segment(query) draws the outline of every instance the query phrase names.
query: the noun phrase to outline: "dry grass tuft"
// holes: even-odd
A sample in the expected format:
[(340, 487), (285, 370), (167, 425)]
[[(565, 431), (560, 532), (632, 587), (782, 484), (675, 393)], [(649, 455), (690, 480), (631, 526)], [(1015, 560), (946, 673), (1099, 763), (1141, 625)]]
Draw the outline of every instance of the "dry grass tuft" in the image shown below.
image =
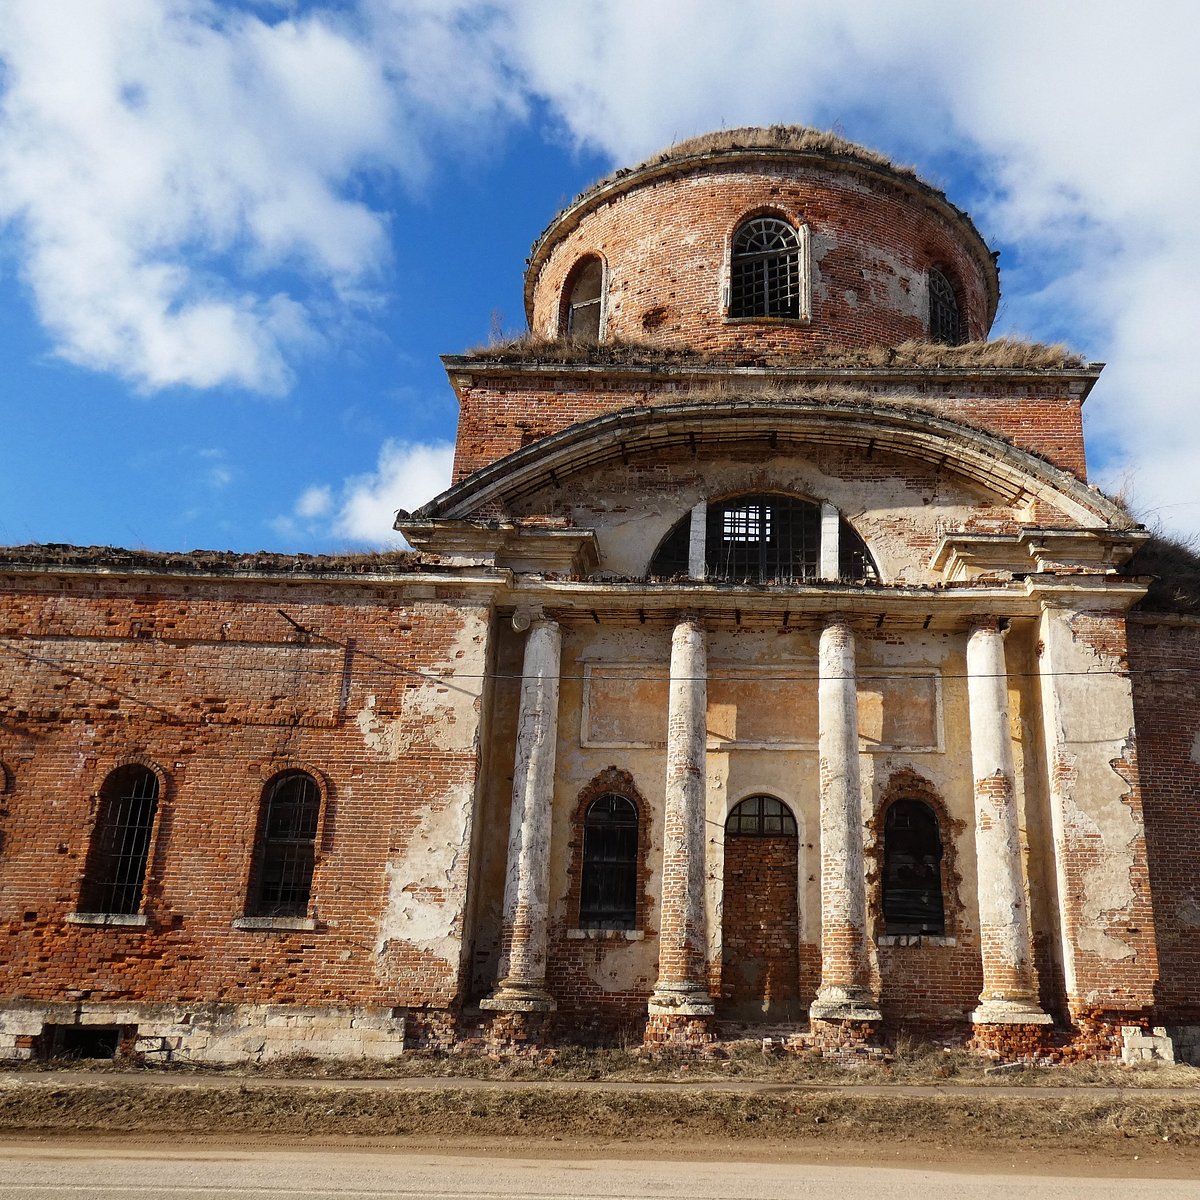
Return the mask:
[(894, 347), (875, 345), (858, 348), (831, 345), (787, 353), (708, 352), (686, 347), (673, 347), (649, 341), (616, 338), (595, 344), (566, 337), (543, 339), (528, 335), (472, 349), (467, 353), (480, 361), (576, 365), (686, 366), (691, 365), (759, 366), (786, 368), (851, 369), (861, 368), (1071, 370), (1086, 366), (1086, 360), (1063, 345), (1047, 345), (1010, 336), (955, 346), (911, 340)]
[(1200, 615), (1200, 547), (1196, 538), (1186, 539), (1155, 530), (1146, 542), (1142, 544), (1126, 565), (1125, 573), (1132, 576), (1153, 576), (1153, 581), (1146, 596), (1138, 606), (1141, 611), (1163, 612), (1187, 615)]

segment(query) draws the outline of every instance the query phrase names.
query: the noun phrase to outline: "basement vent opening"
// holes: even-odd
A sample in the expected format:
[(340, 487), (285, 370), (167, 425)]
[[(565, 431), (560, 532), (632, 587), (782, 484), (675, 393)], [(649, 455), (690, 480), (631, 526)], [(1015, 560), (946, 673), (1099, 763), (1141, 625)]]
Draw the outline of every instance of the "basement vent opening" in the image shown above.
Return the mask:
[(134, 1027), (46, 1024), (43, 1028), (41, 1038), (42, 1057), (99, 1060), (111, 1060), (117, 1056), (123, 1038), (133, 1036)]

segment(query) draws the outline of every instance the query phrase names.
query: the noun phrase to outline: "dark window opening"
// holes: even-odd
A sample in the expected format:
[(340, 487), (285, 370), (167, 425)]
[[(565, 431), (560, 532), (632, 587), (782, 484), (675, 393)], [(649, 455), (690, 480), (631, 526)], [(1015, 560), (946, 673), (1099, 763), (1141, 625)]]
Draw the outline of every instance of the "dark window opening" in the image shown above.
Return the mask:
[(136, 915), (140, 909), (147, 863), (159, 792), (159, 781), (155, 772), (143, 766), (131, 765), (112, 771), (101, 788), (98, 813), (89, 849), (79, 903), (80, 911), (113, 915)]
[(727, 819), (725, 829), (728, 836), (774, 837), (797, 838), (797, 826), (794, 816), (788, 806), (776, 798), (759, 794), (743, 800), (732, 809)]
[[(779, 495), (753, 495), (733, 498), (708, 505), (705, 518), (705, 578), (740, 583), (791, 583), (820, 577), (821, 506), (812, 502)], [(690, 575), (691, 517), (690, 511), (660, 544), (650, 564), (649, 575), (660, 580)], [(848, 522), (839, 518), (839, 578), (851, 581), (875, 580), (879, 577), (865, 543)]]
[(936, 269), (930, 269), (928, 273), (929, 308), (929, 333), (931, 341), (951, 345), (959, 345), (963, 339), (958, 301), (953, 287), (946, 276)]
[(62, 1058), (100, 1060), (115, 1058), (120, 1051), (122, 1039), (132, 1034), (132, 1027), (45, 1024), (39, 1042), (41, 1056), (45, 1058)]
[(633, 930), (637, 919), (638, 811), (631, 799), (614, 793), (606, 793), (590, 803), (585, 816), (579, 918), (580, 928)]
[(599, 340), (602, 314), (603, 265), (600, 259), (592, 257), (587, 259), (573, 271), (568, 287), (565, 328), (568, 336), (579, 340), (595, 342)]
[(749, 221), (739, 228), (732, 242), (729, 317), (765, 317), (796, 318), (800, 317), (800, 243), (795, 229), (785, 221), (770, 217), (759, 217)]
[(307, 917), (315, 860), (315, 845), (321, 801), (319, 786), (311, 776), (301, 771), (288, 771), (272, 780), (265, 790), (260, 817), (255, 869), (248, 915), (266, 917)]
[(884, 832), (884, 859), (882, 881), (885, 933), (890, 934), (921, 934), (944, 935), (945, 921), (941, 871), (943, 848), (937, 816), (928, 804), (917, 800), (898, 800), (888, 809)]

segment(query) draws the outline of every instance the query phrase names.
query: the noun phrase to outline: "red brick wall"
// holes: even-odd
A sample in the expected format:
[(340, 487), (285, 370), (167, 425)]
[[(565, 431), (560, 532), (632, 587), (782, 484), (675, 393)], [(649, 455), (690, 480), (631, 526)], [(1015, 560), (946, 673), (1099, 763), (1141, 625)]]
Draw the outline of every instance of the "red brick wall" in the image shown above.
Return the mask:
[(1138, 749), (1155, 933), (1161, 967), (1156, 997), (1162, 1019), (1193, 1023), (1200, 1022), (1200, 760), (1200, 618), (1135, 616), (1128, 621), (1129, 654), (1138, 737)]
[[(311, 1004), (447, 1004), (458, 989), (458, 964), (395, 940), (378, 956), (379, 916), (388, 901), (386, 865), (404, 851), (416, 825), (449, 796), (475, 784), (476, 753), (441, 749), (435, 723), (413, 720), (390, 758), (369, 746), (356, 719), (374, 696), (372, 714), (383, 730), (401, 714), (406, 690), (419, 685), (421, 669), (445, 667), (463, 628), (464, 609), (452, 603), (406, 603), (402, 588), (271, 580), (217, 583), (183, 579), (107, 578), (97, 571), (83, 577), (0, 577), (0, 752), (11, 779), (0, 801), (0, 934), (4, 939), (0, 986), (6, 998), (162, 1001), (233, 1001)], [(313, 932), (266, 933), (234, 930), (230, 922), (244, 912), (261, 791), (266, 778), (292, 765), (317, 772), (328, 785), (310, 909), (318, 924)], [(155, 763), (165, 775), (145, 887), (146, 928), (86, 928), (63, 921), (77, 907), (98, 793), (109, 770), (132, 758)], [(279, 615), (279, 608), (320, 636), (306, 638)]]
[(799, 999), (799, 968), (797, 878), (797, 838), (729, 836), (725, 840), (722, 932), (721, 1017), (737, 1020), (803, 1021), (807, 1015)]
[[(475, 376), (456, 370), (461, 407), (453, 480), (460, 481), (478, 469), (537, 440), (597, 416), (627, 408), (666, 405), (707, 398), (703, 385), (663, 373), (634, 378), (617, 374), (604, 381), (571, 373), (524, 375), (515, 367), (512, 372)], [(1025, 384), (996, 381), (989, 384), (946, 383), (924, 379), (921, 383), (921, 404), (950, 419), (994, 433), (1085, 479), (1086, 471), (1080, 401), (1055, 382)], [(887, 390), (864, 392), (864, 400), (887, 404)], [(716, 404), (731, 398), (707, 393)]]
[[(819, 344), (888, 345), (926, 337), (928, 314), (922, 282), (929, 267), (938, 266), (955, 285), (968, 338), (985, 338), (990, 321), (979, 260), (970, 253), (964, 229), (945, 220), (925, 200), (894, 184), (856, 171), (797, 164), (725, 162), (635, 187), (622, 195), (597, 203), (551, 250), (533, 286), (532, 330), (542, 336), (558, 326), (565, 278), (584, 254), (597, 253), (607, 262), (606, 336), (716, 351), (797, 350)], [(795, 225), (808, 224), (812, 237), (812, 321), (724, 321), (721, 294), (730, 240), (744, 218), (761, 214), (782, 216)]]

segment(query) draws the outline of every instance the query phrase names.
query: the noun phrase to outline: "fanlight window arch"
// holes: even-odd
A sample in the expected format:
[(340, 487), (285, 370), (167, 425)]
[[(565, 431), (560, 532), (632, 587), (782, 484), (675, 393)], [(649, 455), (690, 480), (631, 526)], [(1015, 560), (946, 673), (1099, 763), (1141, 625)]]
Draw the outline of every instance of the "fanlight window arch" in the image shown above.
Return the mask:
[(963, 340), (963, 332), (957, 296), (954, 288), (947, 276), (937, 269), (931, 268), (928, 273), (929, 313), (929, 334), (931, 341), (951, 345), (959, 345)]
[(579, 928), (630, 930), (636, 928), (638, 877), (639, 818), (637, 806), (631, 799), (617, 793), (604, 793), (589, 804), (584, 820)]
[(776, 837), (796, 838), (798, 833), (796, 820), (790, 808), (783, 802), (769, 795), (755, 795), (742, 800), (732, 809), (727, 818), (725, 829), (727, 836)]
[[(745, 583), (796, 583), (821, 577), (822, 506), (804, 499), (776, 494), (753, 494), (728, 498), (708, 505), (704, 517), (704, 578)], [(690, 513), (664, 538), (651, 563), (649, 575), (660, 578), (702, 575), (692, 557), (694, 514)], [(879, 576), (864, 541), (844, 518), (838, 518), (838, 577), (847, 580), (872, 580)]]
[(562, 330), (567, 336), (581, 341), (594, 342), (599, 341), (603, 320), (603, 299), (604, 265), (599, 256), (589, 255), (575, 264), (570, 273), (564, 292)]
[(801, 318), (805, 308), (802, 294), (801, 239), (794, 226), (777, 217), (762, 216), (746, 221), (735, 233), (731, 247), (729, 317), (734, 318), (758, 317)]
[(886, 934), (922, 934), (943, 935), (945, 931), (945, 915), (942, 879), (943, 842), (937, 815), (930, 805), (915, 799), (900, 799), (891, 805), (886, 814), (884, 832), (884, 857), (882, 877), (882, 903)]

